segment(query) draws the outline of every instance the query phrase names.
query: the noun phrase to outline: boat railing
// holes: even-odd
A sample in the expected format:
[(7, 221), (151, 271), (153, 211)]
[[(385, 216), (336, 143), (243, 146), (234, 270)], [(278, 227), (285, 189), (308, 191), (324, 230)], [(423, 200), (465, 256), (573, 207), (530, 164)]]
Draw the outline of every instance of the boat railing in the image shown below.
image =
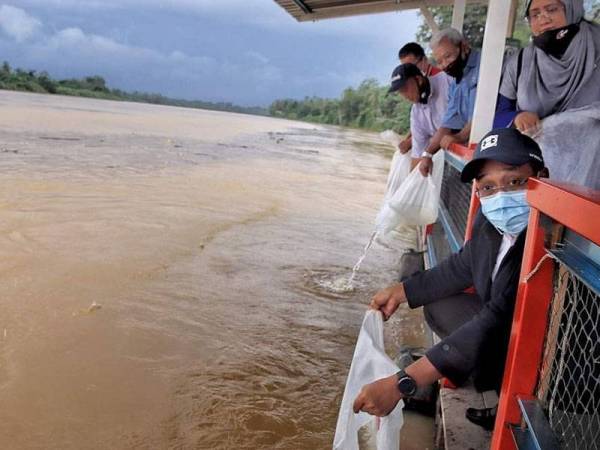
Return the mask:
[[(600, 192), (573, 185), (562, 184), (540, 179), (531, 179), (529, 183), (528, 199), (532, 209), (527, 234), (507, 360), (491, 448), (495, 450), (522, 448), (557, 449), (600, 449), (600, 225)], [(429, 266), (442, 259), (439, 241), (444, 240), (447, 248), (446, 253), (457, 251), (470, 234), (471, 223), (479, 205), (471, 187), (459, 182), (460, 171), (474, 149), (455, 145), (446, 154), (439, 220), (428, 237)], [(444, 239), (436, 238), (436, 226), (443, 231)]]
[(535, 448), (546, 449), (600, 449), (600, 226), (600, 192), (577, 186), (532, 179), (529, 183), (528, 199), (531, 209), (507, 360), (491, 449)]

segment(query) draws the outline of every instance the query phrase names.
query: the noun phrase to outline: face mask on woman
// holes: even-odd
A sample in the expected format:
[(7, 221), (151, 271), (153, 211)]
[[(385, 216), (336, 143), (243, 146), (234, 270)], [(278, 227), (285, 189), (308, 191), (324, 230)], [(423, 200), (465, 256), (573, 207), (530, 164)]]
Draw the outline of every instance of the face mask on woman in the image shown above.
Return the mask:
[(526, 190), (507, 192), (501, 191), (488, 197), (483, 197), (480, 199), (483, 214), (488, 220), (493, 225), (502, 233), (507, 233), (513, 235), (517, 235), (527, 227), (530, 209), (526, 199)]
[(551, 30), (546, 31), (538, 35), (533, 37), (533, 41), (534, 45), (546, 53), (551, 55), (557, 58), (561, 58), (567, 49), (572, 40), (579, 30), (579, 24), (572, 24), (567, 26)]

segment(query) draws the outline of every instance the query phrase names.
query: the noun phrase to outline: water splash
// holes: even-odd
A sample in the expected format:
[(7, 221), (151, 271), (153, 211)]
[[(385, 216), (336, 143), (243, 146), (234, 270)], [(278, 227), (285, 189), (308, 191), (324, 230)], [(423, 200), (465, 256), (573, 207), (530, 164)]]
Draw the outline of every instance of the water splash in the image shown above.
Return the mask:
[(348, 294), (354, 291), (360, 283), (357, 284), (356, 277), (365, 258), (370, 248), (378, 235), (376, 230), (371, 236), (361, 255), (356, 263), (353, 267), (351, 275), (348, 277), (345, 267), (342, 273), (334, 274), (329, 268), (326, 270), (311, 270), (308, 276), (314, 284), (323, 294), (327, 293), (336, 295), (343, 294)]
[(371, 236), (369, 241), (365, 247), (362, 254), (353, 268), (352, 273), (350, 277), (347, 281), (346, 285), (351, 291), (354, 286), (354, 282), (356, 275), (360, 269), (361, 265), (365, 258), (377, 235), (377, 231), (374, 231)]

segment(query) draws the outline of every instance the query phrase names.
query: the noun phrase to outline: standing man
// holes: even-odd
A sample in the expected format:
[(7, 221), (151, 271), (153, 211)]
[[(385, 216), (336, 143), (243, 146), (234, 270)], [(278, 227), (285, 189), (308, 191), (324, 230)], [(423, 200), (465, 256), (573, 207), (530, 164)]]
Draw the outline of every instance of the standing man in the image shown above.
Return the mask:
[[(398, 56), (401, 64), (411, 63), (417, 66), (424, 76), (429, 77), (436, 76), (443, 73), (440, 69), (431, 64), (425, 54), (424, 49), (417, 43), (411, 42), (404, 45), (399, 51)], [(410, 132), (399, 145), (398, 147), (401, 153), (404, 154), (410, 150), (412, 146), (412, 135)], [(441, 76), (446, 77), (446, 74)]]
[(397, 92), (408, 101), (412, 103), (410, 118), (410, 132), (412, 139), (412, 155), (413, 168), (419, 161), (423, 152), (428, 146), (431, 140), (441, 125), (447, 106), (448, 91), (451, 78), (442, 73), (431, 77), (426, 77), (418, 66), (407, 62), (396, 67), (392, 74), (389, 93)]
[[(396, 374), (364, 386), (354, 402), (354, 412), (364, 411), (377, 416), (386, 416), (401, 398), (414, 395), (417, 387), (426, 386), (444, 377), (459, 386), (473, 373), (476, 388), (480, 390), (500, 389), (511, 328), (529, 212), (526, 195), (528, 177), (547, 176), (539, 146), (530, 138), (513, 129), (493, 129), (481, 140), (471, 161), (464, 168), (460, 176), (463, 182), (475, 181), (476, 192), (480, 199), (483, 216), (476, 219), (473, 236), (462, 249), (431, 269), (414, 275), (405, 281), (380, 291), (372, 298), (370, 307), (381, 311), (387, 320), (403, 302), (411, 308), (423, 307), (425, 319), (433, 330), (442, 340), (427, 351), (426, 355)], [(495, 408), (484, 410), (468, 408), (466, 418), (488, 428), (494, 424)], [(475, 286), (476, 293), (467, 293), (463, 290)]]
[(430, 172), (433, 165), (431, 158), (440, 148), (448, 149), (452, 143), (468, 143), (470, 134), (472, 117), (474, 110), (479, 72), (480, 52), (471, 49), (469, 45), (460, 32), (452, 28), (447, 28), (435, 34), (430, 43), (433, 54), (439, 66), (443, 71), (454, 79), (450, 87), (448, 106), (442, 125), (439, 129), (422, 156), (420, 167), (422, 174), (426, 175)]
[(434, 76), (442, 72), (442, 70), (431, 64), (424, 52), (424, 49), (417, 43), (411, 42), (404, 45), (399, 51), (398, 55), (400, 63), (403, 64), (411, 63), (417, 66), (424, 76), (429, 77)]

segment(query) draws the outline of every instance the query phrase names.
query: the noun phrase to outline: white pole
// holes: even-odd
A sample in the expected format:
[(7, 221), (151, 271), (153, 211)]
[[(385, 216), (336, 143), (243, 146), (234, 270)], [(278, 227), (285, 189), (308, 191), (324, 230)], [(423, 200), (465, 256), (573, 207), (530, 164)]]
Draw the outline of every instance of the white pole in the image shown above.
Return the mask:
[(490, 0), (488, 10), (483, 42), (477, 91), (470, 138), (470, 143), (476, 143), (492, 128), (501, 74), (506, 32), (511, 9), (510, 3), (505, 0)]
[(462, 33), (463, 26), (466, 7), (466, 0), (454, 0), (453, 12), (452, 17), (452, 27), (456, 29)]

